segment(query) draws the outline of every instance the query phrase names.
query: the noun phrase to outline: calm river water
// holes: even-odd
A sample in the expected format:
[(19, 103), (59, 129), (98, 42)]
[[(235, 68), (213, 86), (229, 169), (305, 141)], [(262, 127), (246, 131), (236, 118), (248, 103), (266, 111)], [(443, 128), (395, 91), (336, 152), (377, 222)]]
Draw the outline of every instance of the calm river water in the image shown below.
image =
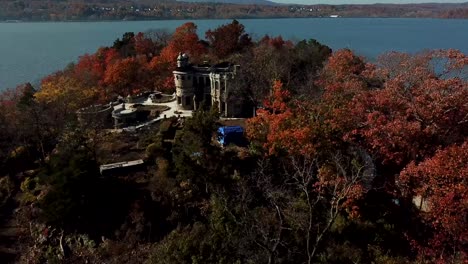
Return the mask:
[[(316, 19), (268, 19), (240, 20), (246, 27), (247, 32), (258, 38), (265, 34), (278, 35), (295, 40), (314, 38), (334, 49), (345, 48), (353, 49), (359, 54), (372, 59), (384, 52), (391, 51), (417, 52), (426, 49), (453, 48), (461, 50), (468, 54), (468, 20), (414, 19), (387, 19), (369, 18), (355, 19), (338, 18), (334, 19), (324, 18)], [(0, 23), (0, 90), (25, 82), (37, 82), (44, 76), (50, 73), (61, 69), (84, 53), (93, 53), (98, 47), (112, 45), (113, 41), (127, 31), (142, 32), (152, 29), (167, 29), (171, 31), (185, 22), (180, 20), (169, 21), (133, 21), (111, 22), (15, 23)], [(231, 21), (229, 20), (197, 20), (199, 36), (203, 37), (206, 30)]]

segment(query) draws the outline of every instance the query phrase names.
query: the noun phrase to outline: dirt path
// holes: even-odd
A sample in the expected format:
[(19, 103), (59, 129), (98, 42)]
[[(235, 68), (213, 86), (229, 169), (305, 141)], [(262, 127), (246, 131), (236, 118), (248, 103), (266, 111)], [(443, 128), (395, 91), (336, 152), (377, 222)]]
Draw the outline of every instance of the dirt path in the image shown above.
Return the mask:
[(15, 252), (14, 245), (17, 240), (20, 229), (16, 224), (14, 217), (14, 210), (17, 204), (13, 198), (10, 198), (0, 211), (0, 263), (5, 264), (11, 263), (15, 263), (18, 252)]

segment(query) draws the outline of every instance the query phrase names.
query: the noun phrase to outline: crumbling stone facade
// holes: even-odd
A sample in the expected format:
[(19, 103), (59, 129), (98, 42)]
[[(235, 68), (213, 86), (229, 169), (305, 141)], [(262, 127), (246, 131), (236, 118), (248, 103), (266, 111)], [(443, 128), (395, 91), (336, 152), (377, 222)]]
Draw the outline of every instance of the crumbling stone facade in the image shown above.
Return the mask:
[(234, 117), (239, 116), (242, 110), (242, 101), (230, 95), (230, 88), (229, 84), (235, 77), (239, 66), (228, 63), (223, 63), (215, 65), (204, 64), (200, 65), (196, 65), (190, 64), (188, 55), (184, 54), (179, 54), (177, 61), (177, 69), (173, 72), (175, 81), (177, 104), (179, 109), (188, 110), (195, 110), (203, 105), (207, 107), (216, 106), (219, 110), (221, 115), (225, 117)]

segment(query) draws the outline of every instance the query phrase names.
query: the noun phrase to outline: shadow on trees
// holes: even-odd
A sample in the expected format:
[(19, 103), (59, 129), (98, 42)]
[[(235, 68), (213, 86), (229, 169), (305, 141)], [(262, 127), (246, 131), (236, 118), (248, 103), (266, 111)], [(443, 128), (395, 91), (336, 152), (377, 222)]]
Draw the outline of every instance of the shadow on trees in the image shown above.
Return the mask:
[(124, 222), (128, 213), (130, 206), (135, 198), (138, 190), (134, 184), (124, 182), (117, 178), (101, 177), (97, 164), (87, 152), (78, 149), (75, 153), (53, 157), (51, 161), (39, 176), (49, 187), (39, 206), (42, 210), (40, 215), (43, 221), (53, 226), (62, 228), (68, 232), (88, 233), (92, 238), (111, 237)]

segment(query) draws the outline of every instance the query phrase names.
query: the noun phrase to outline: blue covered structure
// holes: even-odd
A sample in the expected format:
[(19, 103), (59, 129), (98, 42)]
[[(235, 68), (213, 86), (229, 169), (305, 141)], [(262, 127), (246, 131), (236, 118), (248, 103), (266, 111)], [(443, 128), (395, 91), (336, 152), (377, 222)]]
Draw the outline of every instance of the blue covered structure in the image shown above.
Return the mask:
[(238, 145), (239, 146), (246, 145), (246, 140), (244, 136), (244, 129), (240, 126), (223, 126), (218, 129), (218, 140), (221, 145), (226, 146), (230, 144)]

